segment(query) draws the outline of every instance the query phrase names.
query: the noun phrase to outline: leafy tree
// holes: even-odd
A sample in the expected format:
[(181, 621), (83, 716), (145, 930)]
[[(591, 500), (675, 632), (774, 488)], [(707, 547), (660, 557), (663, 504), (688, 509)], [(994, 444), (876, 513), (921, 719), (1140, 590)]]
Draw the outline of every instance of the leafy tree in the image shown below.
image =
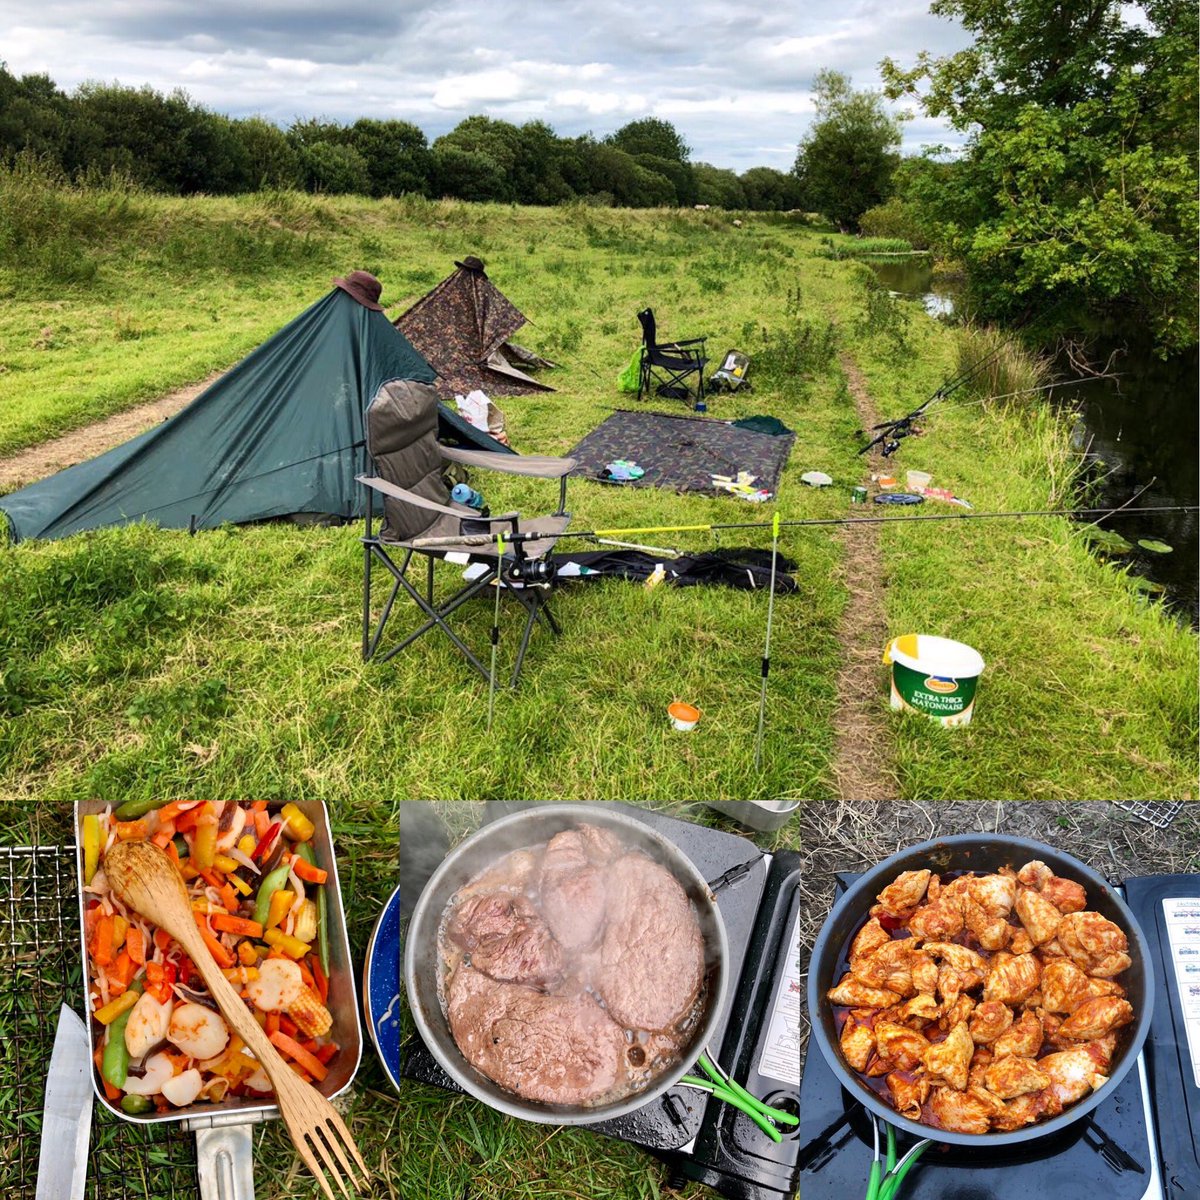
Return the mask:
[(440, 137), (433, 145), (431, 177), (435, 195), (474, 201), (505, 201), (510, 196), (510, 181), (502, 166), (488, 154), (482, 151), (465, 149)]
[(1197, 154), (1196, 124), (1197, 10), (1193, 0), (1149, 0), (1140, 7), (1141, 20), (1118, 0), (1026, 0), (1019, 6), (999, 0), (936, 0), (931, 11), (960, 20), (976, 37), (970, 49), (938, 59), (923, 53), (909, 71), (885, 59), (883, 70), (888, 94), (915, 96), (929, 115), (943, 118), (969, 135), (963, 155), (936, 190), (918, 176), (905, 193), (934, 232), (940, 248), (963, 259), (976, 305), (982, 313), (996, 316), (1052, 308), (1059, 325), (1077, 321), (1080, 309), (1132, 304), (1165, 349), (1194, 343), (1196, 338)]
[(754, 167), (741, 174), (740, 181), (745, 197), (746, 207), (755, 211), (787, 211), (800, 205), (800, 186), (794, 175), (766, 167)]
[(608, 136), (605, 142), (633, 156), (650, 155), (680, 163), (688, 163), (691, 150), (671, 123), (660, 118), (646, 117), (629, 123)]
[(10, 157), (26, 150), (38, 156), (48, 156), (62, 165), (69, 122), (69, 102), (47, 75), (26, 75), (18, 79), (0, 62), (0, 157)]
[(671, 196), (667, 204), (690, 205), (696, 202), (696, 186), (694, 174), (691, 164), (650, 154), (635, 154), (633, 159), (640, 167), (667, 179), (671, 185)]
[(288, 189), (300, 186), (301, 172), (297, 151), (282, 129), (261, 117), (250, 117), (235, 122), (236, 132), (247, 154), (249, 187), (254, 190), (267, 189)]
[(359, 119), (349, 129), (345, 138), (362, 156), (366, 164), (369, 178), (369, 195), (375, 197), (396, 196), (406, 193), (426, 193), (429, 187), (432, 159), (425, 134), (416, 126), (406, 121)]
[(744, 188), (736, 173), (731, 170), (718, 168), (706, 163), (697, 163), (692, 165), (696, 189), (696, 197), (695, 202), (729, 210), (742, 209), (748, 207)]
[(516, 148), (516, 159), (513, 169), (513, 182), (516, 198), (520, 203), (537, 205), (556, 204), (573, 197), (575, 193), (565, 177), (566, 162), (571, 152), (571, 143), (557, 137), (551, 126), (541, 121), (530, 121), (519, 127)]
[(829, 69), (819, 71), (814, 82), (816, 119), (800, 143), (794, 171), (800, 183), (806, 206), (827, 216), (843, 228), (856, 229), (861, 213), (887, 199), (897, 160), (895, 149), (901, 143), (898, 121), (884, 111), (879, 93), (853, 90), (846, 75)]
[(366, 162), (361, 153), (352, 146), (329, 140), (317, 140), (300, 147), (298, 158), (305, 188), (310, 191), (333, 194), (357, 193), (366, 195), (371, 185)]

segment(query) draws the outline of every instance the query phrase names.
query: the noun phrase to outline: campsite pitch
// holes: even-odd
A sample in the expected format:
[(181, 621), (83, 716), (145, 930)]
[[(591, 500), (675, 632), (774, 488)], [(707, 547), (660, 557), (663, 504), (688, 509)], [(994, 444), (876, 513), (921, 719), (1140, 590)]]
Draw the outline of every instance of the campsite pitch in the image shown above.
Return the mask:
[[(55, 542), (27, 542), (0, 553), (0, 621), (7, 651), (0, 688), (0, 796), (219, 794), (448, 797), (837, 796), (841, 705), (838, 674), (852, 656), (869, 672), (883, 645), (844, 644), (847, 548), (833, 530), (791, 530), (782, 541), (800, 589), (777, 598), (761, 772), (752, 766), (767, 596), (714, 588), (646, 588), (618, 580), (564, 587), (554, 602), (563, 637), (534, 633), (520, 690), (499, 692), (491, 734), (486, 733), (486, 691), (451, 648), (426, 641), (380, 666), (359, 661), (361, 554), (356, 525), (307, 529), (272, 523), (205, 530), (107, 529)], [(114, 230), (99, 199), (83, 189), (62, 199), (95, 215), (96, 239), (77, 246), (97, 267), (86, 289), (0, 264), (15, 298), (0, 317), (7, 372), (0, 373), (0, 444), (11, 453), (233, 364), (327, 294), (331, 278), (359, 266), (382, 278), (385, 315), (394, 319), (472, 252), (530, 322), (519, 334), (528, 348), (558, 363), (549, 393), (500, 398), (516, 450), (562, 455), (628, 401), (615, 386), (640, 337), (635, 313), (652, 303), (664, 324), (744, 349), (754, 361), (754, 392), (712, 397), (708, 415), (724, 420), (770, 414), (798, 433), (772, 505), (571, 479), (568, 500), (575, 529), (714, 524), (778, 511), (784, 519), (845, 516), (863, 468), (843, 359), (854, 364), (879, 412), (907, 411), (953, 370), (959, 335), (876, 291), (863, 265), (820, 257), (819, 235), (790, 217), (658, 212), (266, 196), (221, 200), (135, 197)], [(886, 672), (878, 665), (875, 702), (888, 742), (878, 773), (903, 797), (999, 796), (1172, 798), (1195, 795), (1196, 641), (1057, 517), (1015, 523), (884, 527), (875, 552), (855, 562), (856, 583), (876, 596), (887, 634), (934, 633), (977, 646), (989, 664), (973, 725), (951, 732), (886, 713)], [(977, 405), (943, 409), (902, 451), (902, 467), (924, 470), (987, 509), (1068, 506), (1075, 463), (1063, 425), (1043, 411)], [(486, 480), (491, 510), (542, 511), (558, 497), (538, 480)], [(680, 696), (703, 710), (705, 718), (684, 738), (661, 715)], [(464, 611), (463, 635), (485, 652), (491, 613)], [(771, 548), (766, 529), (719, 537), (719, 548)], [(714, 548), (710, 534), (653, 538), (688, 553)], [(511, 664), (518, 634), (510, 611), (501, 622), (499, 658)], [(833, 487), (804, 488), (798, 475), (815, 468), (833, 477)], [(678, 416), (677, 402), (642, 401), (644, 409)]]

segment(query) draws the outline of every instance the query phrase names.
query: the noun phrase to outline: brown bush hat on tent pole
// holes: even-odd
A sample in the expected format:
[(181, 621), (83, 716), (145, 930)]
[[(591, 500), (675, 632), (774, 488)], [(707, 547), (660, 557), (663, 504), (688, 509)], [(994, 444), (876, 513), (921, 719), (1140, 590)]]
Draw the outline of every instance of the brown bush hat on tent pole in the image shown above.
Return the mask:
[(478, 273), (485, 274), (485, 265), (483, 261), (475, 256), (467, 256), (461, 261), (455, 260), (454, 265), (459, 268)]
[(368, 272), (360, 270), (348, 272), (346, 278), (333, 278), (332, 284), (344, 291), (360, 304), (369, 309), (382, 312), (383, 308), (378, 302), (382, 292), (382, 285), (376, 277)]

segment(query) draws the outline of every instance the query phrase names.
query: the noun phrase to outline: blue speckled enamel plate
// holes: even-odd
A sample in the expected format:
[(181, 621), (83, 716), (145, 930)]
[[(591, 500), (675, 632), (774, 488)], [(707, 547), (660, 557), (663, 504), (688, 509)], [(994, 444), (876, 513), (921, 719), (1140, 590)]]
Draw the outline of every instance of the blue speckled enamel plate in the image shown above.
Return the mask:
[(387, 902), (377, 921), (366, 950), (363, 981), (364, 1009), (369, 1032), (384, 1069), (393, 1086), (400, 1090), (400, 977), (400, 896), (398, 887)]

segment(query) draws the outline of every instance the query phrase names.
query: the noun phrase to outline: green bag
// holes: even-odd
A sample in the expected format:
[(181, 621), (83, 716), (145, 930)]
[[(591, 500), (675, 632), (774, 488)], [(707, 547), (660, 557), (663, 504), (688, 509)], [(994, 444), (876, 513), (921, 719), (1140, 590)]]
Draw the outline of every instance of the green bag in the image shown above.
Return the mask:
[(631, 392), (635, 393), (638, 391), (643, 347), (638, 347), (627, 366), (620, 372), (617, 378), (618, 389), (624, 392)]

